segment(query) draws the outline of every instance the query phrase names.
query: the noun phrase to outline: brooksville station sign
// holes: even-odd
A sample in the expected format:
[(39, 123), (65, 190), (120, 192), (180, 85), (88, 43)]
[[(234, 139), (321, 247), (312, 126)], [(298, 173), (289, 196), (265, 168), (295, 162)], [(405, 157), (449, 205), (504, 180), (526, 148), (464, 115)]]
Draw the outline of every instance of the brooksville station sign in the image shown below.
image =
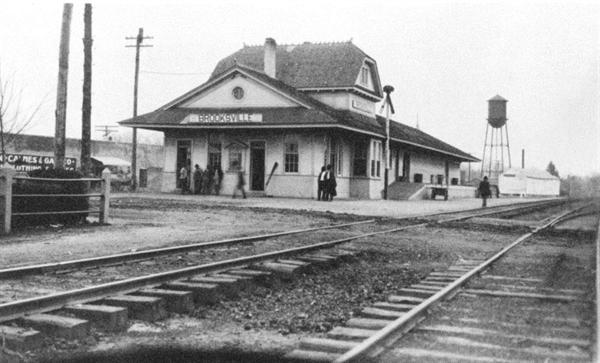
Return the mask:
[(191, 114), (186, 116), (184, 120), (179, 123), (181, 124), (208, 123), (245, 123), (262, 122), (262, 114), (258, 113), (207, 113), (205, 114)]

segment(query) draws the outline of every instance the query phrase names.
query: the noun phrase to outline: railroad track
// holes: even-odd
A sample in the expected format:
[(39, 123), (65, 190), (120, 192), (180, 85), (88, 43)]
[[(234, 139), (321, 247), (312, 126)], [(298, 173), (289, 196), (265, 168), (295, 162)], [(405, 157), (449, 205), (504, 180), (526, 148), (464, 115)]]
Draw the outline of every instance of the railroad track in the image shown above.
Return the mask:
[[(538, 233), (549, 228), (578, 211), (580, 208), (561, 213), (529, 233), (524, 234), (487, 260), (460, 260), (446, 271), (433, 272), (419, 283), (400, 290), (398, 294), (363, 310), (360, 317), (349, 320), (345, 326), (336, 327), (327, 334), (327, 338), (309, 338), (302, 341), (299, 348), (285, 356), (290, 360), (307, 361), (352, 362), (375, 361), (431, 362), (442, 361), (487, 361), (491, 362), (518, 361), (590, 361), (591, 328), (582, 328), (583, 321), (570, 317), (557, 319), (547, 315), (556, 314), (557, 304), (570, 303), (570, 308), (580, 309), (582, 305), (591, 303), (584, 290), (577, 286), (565, 289), (558, 289), (539, 285), (548, 281), (518, 276), (510, 276), (510, 268), (506, 269), (504, 275), (483, 274), (495, 263)], [(487, 310), (480, 312), (483, 303), (479, 299), (483, 296), (487, 297)], [(457, 303), (441, 304), (443, 300), (451, 298)], [(490, 311), (495, 312), (497, 321), (491, 322)], [(506, 303), (515, 299), (520, 302), (516, 306)], [(468, 289), (461, 290), (467, 284), (474, 285)], [(493, 286), (493, 288), (475, 288), (478, 286)]]
[[(357, 222), (279, 232), (267, 234), (182, 245), (138, 251), (128, 252), (103, 256), (49, 263), (21, 266), (16, 266), (0, 269), (0, 279), (19, 278), (27, 275), (42, 274), (59, 271), (82, 269), (98, 267), (108, 265), (122, 264), (165, 256), (218, 247), (257, 242), (280, 237), (306, 233), (376, 223), (374, 219), (369, 219)], [(564, 199), (553, 199), (549, 200), (538, 201), (490, 207), (485, 209), (478, 208), (458, 212), (454, 211), (409, 217), (401, 219), (407, 221), (415, 220), (414, 225), (420, 225), (419, 220), (424, 219), (433, 222), (444, 223), (463, 220), (475, 217), (479, 217), (514, 211), (521, 213), (566, 203)]]
[[(39, 331), (49, 335), (78, 334), (73, 332), (88, 330), (91, 321), (101, 325), (112, 322), (108, 325), (124, 326), (128, 316), (135, 318), (154, 320), (164, 317), (165, 310), (184, 311), (195, 303), (213, 302), (217, 295), (231, 293), (251, 279), (276, 274), (284, 278), (300, 271), (308, 265), (334, 261), (345, 257), (349, 253), (333, 249), (341, 244), (357, 239), (398, 232), (445, 221), (434, 220), (335, 240), (216, 262), (138, 277), (32, 298), (0, 304), (0, 329), (4, 339), (14, 346), (27, 345), (26, 341), (38, 339)], [(140, 252), (118, 256), (109, 256), (89, 261), (72, 261), (52, 265), (19, 267), (28, 273), (12, 270), (6, 274), (20, 275), (72, 268), (79, 268), (140, 259), (150, 254), (163, 255), (178, 249), (205, 248), (209, 245), (179, 246), (174, 248)], [(243, 241), (254, 241), (272, 237), (265, 235), (230, 240), (226, 243), (239, 243)], [(470, 218), (478, 214), (473, 212), (447, 219), (453, 221)], [(305, 230), (276, 233), (271, 236), (305, 232)], [(354, 224), (327, 226), (326, 228), (337, 228)], [(212, 246), (225, 243), (225, 241), (215, 241)], [(362, 221), (353, 224), (372, 222)], [(536, 204), (528, 207), (537, 208)], [(487, 209), (484, 213), (493, 212)]]

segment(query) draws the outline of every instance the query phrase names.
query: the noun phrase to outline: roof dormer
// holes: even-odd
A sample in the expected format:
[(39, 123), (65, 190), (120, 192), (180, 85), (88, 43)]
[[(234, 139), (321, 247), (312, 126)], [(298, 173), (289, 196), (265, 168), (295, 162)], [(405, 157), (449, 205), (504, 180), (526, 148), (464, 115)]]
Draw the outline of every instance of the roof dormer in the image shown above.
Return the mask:
[(380, 95), (381, 93), (381, 87), (377, 70), (375, 62), (369, 59), (370, 58), (365, 58), (361, 66), (355, 81), (355, 85), (359, 90), (366, 91), (373, 94)]

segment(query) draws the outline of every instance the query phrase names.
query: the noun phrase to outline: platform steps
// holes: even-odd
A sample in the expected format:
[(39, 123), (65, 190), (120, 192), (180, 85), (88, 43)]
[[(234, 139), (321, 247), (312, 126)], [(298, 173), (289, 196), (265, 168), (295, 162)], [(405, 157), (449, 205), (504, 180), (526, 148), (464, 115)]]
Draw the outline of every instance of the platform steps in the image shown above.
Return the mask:
[(377, 302), (361, 310), (360, 315), (347, 321), (345, 325), (335, 327), (327, 333), (325, 338), (306, 338), (301, 341), (299, 347), (286, 355), (287, 360), (302, 362), (332, 362), (343, 354), (388, 325), (472, 269), (478, 266), (484, 260), (474, 259), (465, 260), (461, 259), (444, 271), (432, 272), (424, 279), (417, 283), (405, 288), (400, 289), (396, 295), (389, 296), (386, 301)]
[(19, 362), (20, 352), (37, 349), (43, 345), (46, 336), (72, 340), (85, 339), (92, 328), (113, 332), (127, 330), (130, 319), (154, 321), (166, 318), (170, 312), (183, 314), (192, 312), (196, 306), (216, 303), (219, 299), (235, 297), (239, 291), (250, 288), (254, 283), (267, 284), (277, 280), (288, 281), (314, 267), (328, 267), (355, 258), (357, 251), (338, 249), (337, 250), (321, 251), (286, 259), (280, 259), (243, 267), (232, 268), (209, 274), (198, 275), (188, 279), (169, 282), (159, 286), (149, 287), (128, 294), (109, 297), (93, 302), (67, 306), (60, 310), (41, 314), (33, 314), (11, 321), (0, 324), (0, 362), (14, 356)]
[(419, 199), (426, 191), (425, 183), (395, 182), (388, 186), (388, 199), (393, 200), (412, 200)]

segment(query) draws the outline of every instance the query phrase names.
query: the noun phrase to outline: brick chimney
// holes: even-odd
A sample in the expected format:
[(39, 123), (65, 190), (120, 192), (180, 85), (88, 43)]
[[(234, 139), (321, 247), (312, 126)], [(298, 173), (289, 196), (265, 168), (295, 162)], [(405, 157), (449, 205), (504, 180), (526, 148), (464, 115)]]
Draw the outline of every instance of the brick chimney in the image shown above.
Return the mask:
[(264, 46), (264, 73), (270, 77), (276, 78), (276, 50), (277, 44), (273, 38), (266, 38)]

